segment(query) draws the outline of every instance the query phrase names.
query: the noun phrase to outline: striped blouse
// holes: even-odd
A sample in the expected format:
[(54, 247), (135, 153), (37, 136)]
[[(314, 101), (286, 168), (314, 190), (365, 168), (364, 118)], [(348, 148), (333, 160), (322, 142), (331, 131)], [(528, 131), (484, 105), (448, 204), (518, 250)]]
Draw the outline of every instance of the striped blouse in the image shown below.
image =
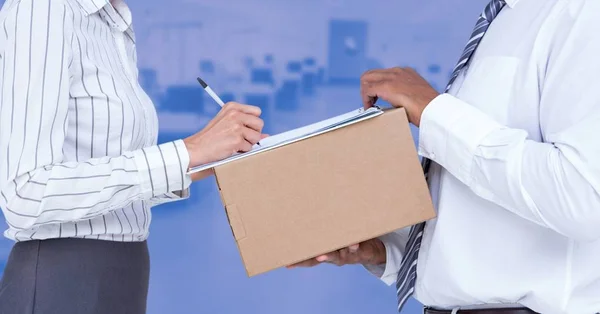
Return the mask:
[(142, 241), (146, 239), (151, 218), (150, 209), (153, 205), (187, 197), (191, 179), (185, 172), (189, 165), (188, 153), (182, 140), (156, 145), (158, 124), (154, 106), (139, 84), (136, 63), (135, 37), (131, 25), (131, 13), (123, 0), (38, 0), (7, 0), (0, 12), (0, 146), (0, 205), (9, 227), (4, 236), (17, 241), (40, 239), (74, 237), (118, 241)]

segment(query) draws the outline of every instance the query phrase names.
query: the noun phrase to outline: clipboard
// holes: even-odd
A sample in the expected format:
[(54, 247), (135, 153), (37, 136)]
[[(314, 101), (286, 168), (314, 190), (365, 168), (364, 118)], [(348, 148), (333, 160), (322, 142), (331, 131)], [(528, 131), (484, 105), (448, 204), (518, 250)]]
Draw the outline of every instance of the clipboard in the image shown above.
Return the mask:
[(384, 111), (378, 107), (372, 107), (367, 109), (362, 108), (331, 118), (299, 128), (288, 131), (262, 139), (260, 145), (256, 145), (248, 152), (235, 154), (230, 157), (214, 162), (201, 165), (192, 168), (187, 172), (190, 174), (206, 170), (244, 158), (258, 154), (283, 146), (306, 139), (341, 128), (382, 115)]

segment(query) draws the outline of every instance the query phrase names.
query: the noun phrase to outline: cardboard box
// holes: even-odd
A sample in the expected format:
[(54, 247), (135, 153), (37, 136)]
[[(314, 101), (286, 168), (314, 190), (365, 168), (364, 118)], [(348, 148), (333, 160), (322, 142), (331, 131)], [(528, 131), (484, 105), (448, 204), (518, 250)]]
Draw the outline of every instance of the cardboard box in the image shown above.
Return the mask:
[(385, 234), (404, 227), (433, 218), (435, 214), (404, 109), (387, 110), (377, 117), (215, 167), (215, 174), (230, 224), (248, 275), (252, 276), (301, 261)]

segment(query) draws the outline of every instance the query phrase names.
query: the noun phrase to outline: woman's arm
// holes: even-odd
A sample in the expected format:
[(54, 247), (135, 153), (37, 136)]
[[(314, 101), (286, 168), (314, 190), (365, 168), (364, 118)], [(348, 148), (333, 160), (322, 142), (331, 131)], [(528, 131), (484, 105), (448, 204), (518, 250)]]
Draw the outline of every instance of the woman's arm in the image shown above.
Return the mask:
[(175, 191), (185, 191), (191, 183), (191, 178), (186, 174), (187, 168), (228, 157), (239, 151), (247, 151), (262, 138), (263, 121), (259, 117), (261, 112), (259, 107), (230, 103), (200, 132), (185, 139), (124, 153), (120, 156), (96, 158), (78, 162), (64, 162), (62, 152), (67, 126), (70, 77), (68, 67), (71, 57), (69, 44), (73, 30), (63, 0), (17, 0), (16, 4), (7, 11), (2, 26), (5, 37), (1, 59), (3, 69), (0, 102), (0, 203), (8, 224), (15, 229), (28, 229), (38, 225), (87, 219), (104, 214), (138, 200), (156, 200)]
[(189, 165), (189, 155), (182, 140), (127, 153), (121, 156), (97, 158), (81, 162), (63, 162), (62, 148), (65, 137), (69, 98), (70, 75), (67, 67), (71, 57), (69, 43), (73, 28), (62, 0), (48, 1), (21, 0), (7, 12), (1, 29), (5, 37), (1, 59), (3, 69), (2, 73), (0, 139), (0, 203), (7, 221), (14, 229), (25, 229), (43, 224), (87, 219), (125, 206), (131, 202), (187, 188), (192, 180), (184, 173)]

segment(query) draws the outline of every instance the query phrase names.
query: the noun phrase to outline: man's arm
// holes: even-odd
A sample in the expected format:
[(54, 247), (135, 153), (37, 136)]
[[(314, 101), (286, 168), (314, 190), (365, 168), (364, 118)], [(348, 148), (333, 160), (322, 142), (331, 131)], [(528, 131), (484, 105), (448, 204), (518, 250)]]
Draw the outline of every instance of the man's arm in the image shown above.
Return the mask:
[(561, 18), (568, 22), (558, 29), (555, 38), (565, 38), (556, 43), (541, 91), (540, 112), (540, 122), (544, 143), (529, 140), (527, 131), (505, 127), (480, 111), (449, 95), (440, 95), (422, 112), (420, 152), (426, 157), (430, 157), (467, 185), (479, 196), (495, 203), (524, 218), (554, 230), (570, 238), (581, 240), (595, 240), (600, 238), (600, 145), (597, 136), (600, 132), (600, 63), (597, 56), (600, 49), (600, 38), (591, 29), (597, 22), (597, 4), (586, 4), (579, 12), (567, 11)]
[(413, 71), (401, 69), (391, 73), (372, 73), (363, 78), (363, 97), (367, 106), (380, 97), (397, 106), (405, 107), (412, 122), (420, 127), (420, 153), (441, 165), (478, 195), (530, 221), (577, 240), (596, 240), (600, 237), (600, 145), (596, 135), (600, 133), (600, 63), (597, 56), (600, 49), (600, 37), (592, 31), (597, 23), (600, 4), (594, 1), (587, 1), (578, 7), (570, 8), (557, 17), (561, 22), (555, 33), (551, 57), (547, 64), (540, 95), (540, 120), (543, 142), (530, 140), (526, 131), (501, 125), (483, 112), (452, 96), (446, 94), (431, 98), (431, 91)]

